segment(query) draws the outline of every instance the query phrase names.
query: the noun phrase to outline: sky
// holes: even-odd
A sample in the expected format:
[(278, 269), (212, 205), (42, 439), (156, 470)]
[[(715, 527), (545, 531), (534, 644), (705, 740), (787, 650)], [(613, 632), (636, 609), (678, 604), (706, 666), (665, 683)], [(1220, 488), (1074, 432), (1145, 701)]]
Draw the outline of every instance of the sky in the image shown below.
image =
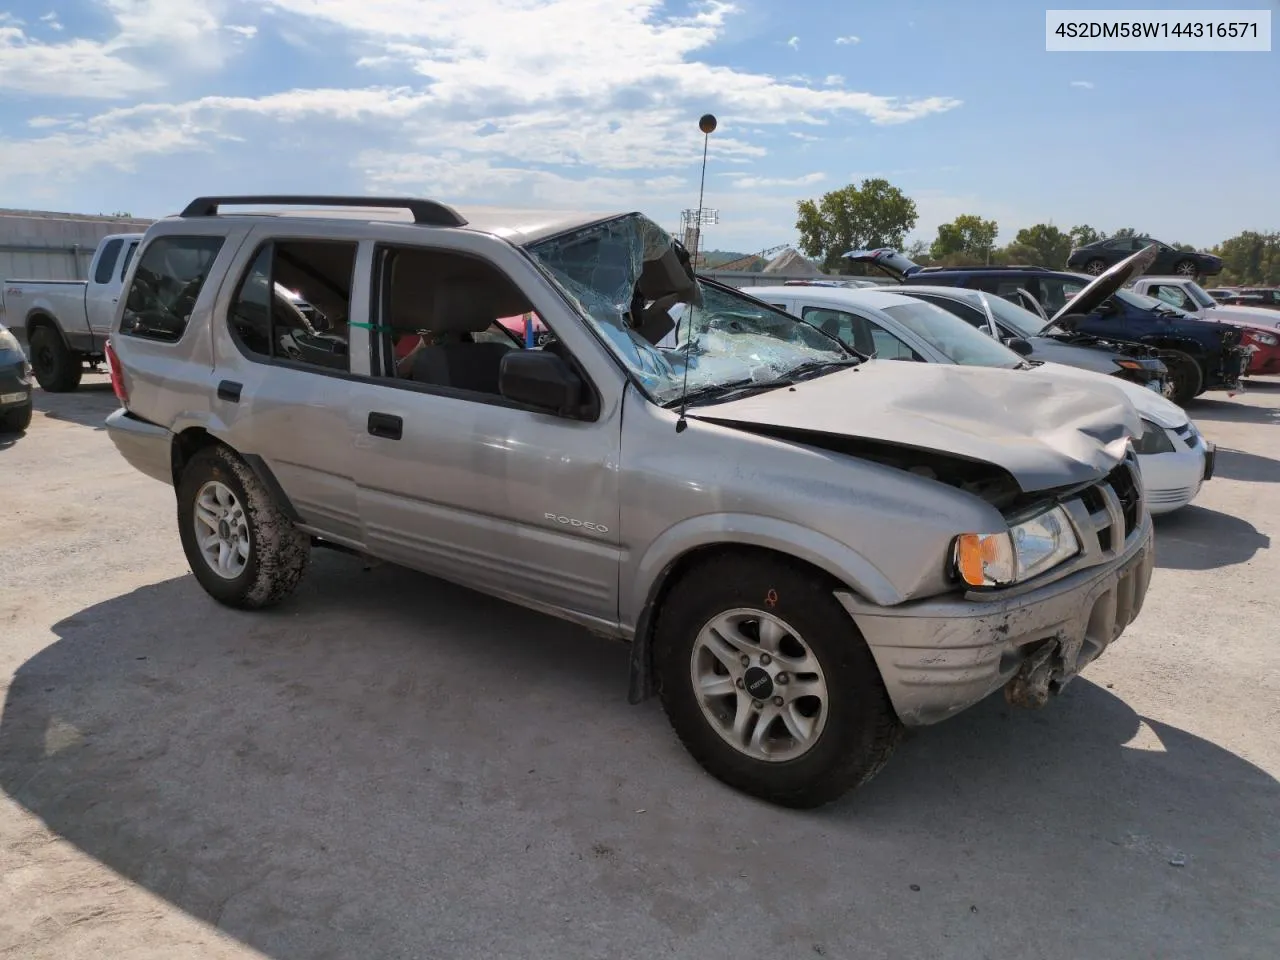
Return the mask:
[[(858, 0), (209, 0), (0, 0), (0, 206), (163, 217), (202, 193), (294, 193), (416, 195), (448, 202), (578, 210), (641, 210), (673, 230), (683, 209), (696, 207), (703, 146), (697, 117), (711, 111), (720, 123), (709, 141), (704, 206), (719, 210), (719, 223), (704, 230), (703, 248), (755, 251), (795, 242), (795, 202), (871, 177), (884, 177), (916, 200), (920, 220), (912, 236), (932, 241), (938, 225), (966, 212), (997, 220), (1002, 243), (1034, 222), (1136, 228), (1164, 240), (1208, 246), (1243, 230), (1280, 231), (1280, 40), (1268, 53), (1047, 53), (1044, 6), (1017, 0), (870, 3)], [(1237, 4), (1161, 2), (1162, 9), (1233, 7)], [(1089, 8), (1127, 7), (1090, 0)]]

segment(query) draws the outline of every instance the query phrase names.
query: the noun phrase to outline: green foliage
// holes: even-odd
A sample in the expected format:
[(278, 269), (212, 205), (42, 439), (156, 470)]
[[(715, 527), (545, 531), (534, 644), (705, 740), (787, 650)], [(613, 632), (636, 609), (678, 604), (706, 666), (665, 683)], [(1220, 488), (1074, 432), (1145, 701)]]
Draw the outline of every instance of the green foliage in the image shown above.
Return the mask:
[(823, 195), (818, 201), (806, 200), (798, 201), (796, 229), (799, 234), (799, 248), (807, 257), (819, 261), (826, 272), (849, 273), (852, 265), (841, 257), (850, 250), (886, 246), (901, 249), (905, 236), (917, 223), (916, 203), (882, 177), (863, 180), (860, 186), (850, 185)]
[(1074, 247), (1081, 247), (1102, 240), (1107, 239), (1107, 234), (1097, 231), (1091, 226), (1086, 224), (1073, 227), (1068, 233)]
[[(1022, 237), (1027, 231), (1019, 231), (1018, 240), (994, 252), (992, 262), (1001, 265), (1020, 265), (1043, 266), (1053, 269), (1061, 269), (1065, 263), (1066, 253), (1062, 256), (1061, 261), (1054, 264), (1047, 260), (1041, 248), (1022, 241)], [(1063, 237), (1069, 245), (1069, 238), (1063, 233)]]
[(980, 263), (986, 262), (998, 233), (998, 224), (993, 220), (984, 220), (979, 215), (965, 214), (957, 217), (952, 223), (940, 225), (938, 229), (938, 236), (931, 248), (931, 255), (936, 260), (942, 260), (955, 254), (964, 254)]
[[(1006, 254), (1017, 259), (1006, 260), (1012, 264), (1026, 264), (1037, 265), (1056, 270), (1064, 269), (1073, 245), (1073, 237), (1051, 224), (1037, 224), (1031, 227), (1020, 230), (1015, 237), (1014, 243), (1005, 249)], [(1029, 254), (1033, 259), (1026, 259)]]
[(1212, 278), (1215, 284), (1233, 285), (1246, 284), (1269, 285), (1280, 285), (1280, 232), (1260, 233), (1252, 231), (1246, 231), (1224, 241), (1213, 248), (1212, 252), (1223, 259), (1223, 270), (1219, 276)]

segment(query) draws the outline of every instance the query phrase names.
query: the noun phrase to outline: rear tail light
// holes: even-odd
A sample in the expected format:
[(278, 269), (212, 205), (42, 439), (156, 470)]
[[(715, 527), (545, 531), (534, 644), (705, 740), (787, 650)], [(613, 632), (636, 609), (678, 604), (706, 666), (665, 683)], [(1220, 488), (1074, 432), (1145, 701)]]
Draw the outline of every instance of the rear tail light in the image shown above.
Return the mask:
[(105, 345), (105, 355), (107, 360), (111, 384), (114, 392), (121, 404), (127, 408), (128, 402), (128, 392), (124, 380), (122, 367), (109, 339)]

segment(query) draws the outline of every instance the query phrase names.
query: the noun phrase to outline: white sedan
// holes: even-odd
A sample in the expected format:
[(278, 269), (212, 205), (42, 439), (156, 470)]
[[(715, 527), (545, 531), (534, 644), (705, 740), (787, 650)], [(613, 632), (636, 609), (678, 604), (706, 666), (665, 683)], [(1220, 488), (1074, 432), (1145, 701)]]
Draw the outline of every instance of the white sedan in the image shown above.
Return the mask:
[(1026, 369), (1029, 375), (1096, 382), (1099, 390), (1117, 389), (1130, 401), (1143, 420), (1144, 433), (1134, 441), (1151, 514), (1169, 513), (1190, 503), (1213, 472), (1216, 448), (1204, 438), (1183, 409), (1153, 390), (1107, 375), (1060, 364), (1030, 361), (941, 307), (890, 290), (791, 285), (748, 288), (742, 291), (805, 320), (837, 338), (856, 351), (884, 360), (901, 360)]

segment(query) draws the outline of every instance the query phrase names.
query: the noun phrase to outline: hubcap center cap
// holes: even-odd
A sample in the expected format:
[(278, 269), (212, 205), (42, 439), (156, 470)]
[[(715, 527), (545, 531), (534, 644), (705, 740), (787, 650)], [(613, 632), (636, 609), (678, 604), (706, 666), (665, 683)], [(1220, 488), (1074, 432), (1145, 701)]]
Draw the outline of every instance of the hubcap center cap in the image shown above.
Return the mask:
[(230, 539), (231, 535), (231, 527), (227, 520), (224, 519), (219, 521), (218, 526), (218, 534), (219, 538), (225, 541)]
[(773, 679), (766, 670), (758, 666), (753, 666), (746, 670), (743, 677), (746, 692), (755, 699), (760, 700), (769, 698), (773, 695), (774, 687)]

